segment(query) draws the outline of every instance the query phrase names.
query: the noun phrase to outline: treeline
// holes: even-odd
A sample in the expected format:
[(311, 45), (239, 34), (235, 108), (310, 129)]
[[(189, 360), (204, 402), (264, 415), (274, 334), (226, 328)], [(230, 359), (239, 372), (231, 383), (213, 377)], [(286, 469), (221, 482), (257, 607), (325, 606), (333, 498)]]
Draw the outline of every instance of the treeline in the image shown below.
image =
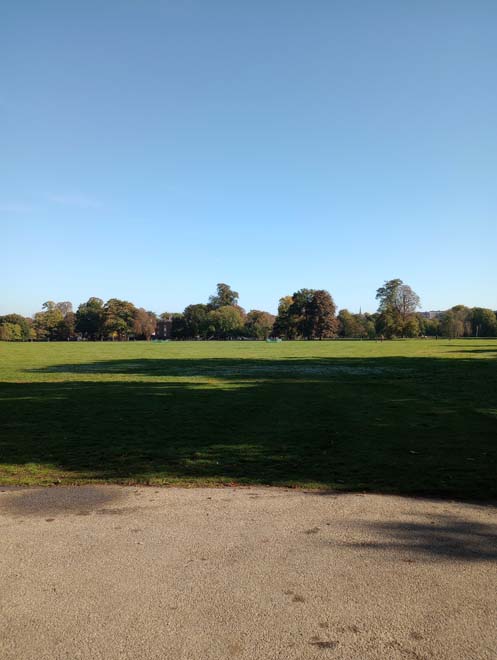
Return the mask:
[(333, 298), (327, 290), (303, 289), (280, 299), (277, 316), (263, 310), (251, 310), (247, 313), (238, 303), (239, 294), (226, 284), (218, 283), (216, 292), (207, 302), (187, 306), (182, 313), (163, 313), (159, 315), (136, 306), (130, 302), (114, 298), (107, 301), (94, 297), (79, 305), (75, 312), (70, 302), (46, 302), (32, 319), (16, 314), (0, 315), (0, 340), (8, 341), (127, 340), (149, 340), (153, 338), (190, 339), (233, 339), (240, 338), (264, 340), (270, 337), (289, 339), (361, 338), (365, 339), (430, 336), (458, 337), (473, 336), (486, 337), (497, 336), (497, 313), (490, 309), (458, 305), (444, 312), (419, 313), (420, 301), (416, 293), (399, 279), (386, 281), (377, 291), (378, 309), (375, 313), (352, 313), (345, 308), (337, 312)]

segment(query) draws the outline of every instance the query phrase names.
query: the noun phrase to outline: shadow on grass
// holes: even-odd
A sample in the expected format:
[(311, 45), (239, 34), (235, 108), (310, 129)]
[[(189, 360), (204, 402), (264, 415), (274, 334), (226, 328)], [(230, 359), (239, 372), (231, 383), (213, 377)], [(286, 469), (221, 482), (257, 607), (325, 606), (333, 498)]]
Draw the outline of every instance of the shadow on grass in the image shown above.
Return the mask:
[[(37, 372), (38, 377), (56, 375), (56, 382), (2, 383), (0, 393), (0, 482), (49, 483), (58, 480), (194, 484), (227, 483), (317, 486), (323, 488), (489, 499), (497, 497), (497, 375), (494, 360), (398, 358), (250, 360), (203, 359), (199, 360), (145, 359), (58, 365)], [(81, 374), (81, 380), (60, 380), (63, 374)]]
[[(260, 377), (271, 380), (288, 378), (304, 380), (308, 377), (326, 380), (330, 377), (348, 375), (399, 378), (405, 377), (411, 371), (421, 371), (426, 375), (437, 375), (443, 370), (457, 371), (461, 376), (466, 367), (471, 371), (479, 372), (483, 369), (495, 369), (495, 363), (489, 359), (478, 361), (471, 358), (447, 358), (442, 355), (436, 358), (392, 356), (383, 356), (352, 358), (311, 358), (289, 357), (282, 359), (243, 359), (213, 358), (193, 359), (145, 358), (124, 360), (120, 359), (85, 363), (62, 364), (27, 371), (36, 374), (59, 374), (112, 375), (158, 377), (190, 377), (195, 376), (228, 380), (238, 380), (242, 375), (251, 378)], [(460, 349), (457, 353), (487, 352), (486, 349)], [(493, 350), (488, 350), (497, 357), (497, 347)]]
[(468, 349), (464, 348), (460, 348), (457, 350), (452, 350), (449, 352), (461, 354), (479, 354), (483, 353), (488, 354), (493, 354), (497, 359), (497, 345), (487, 348)]
[(289, 357), (281, 360), (269, 359), (256, 360), (247, 359), (206, 358), (200, 359), (141, 359), (98, 361), (90, 363), (81, 363), (54, 365), (46, 368), (31, 370), (30, 373), (140, 376), (153, 377), (191, 377), (218, 378), (224, 380), (239, 380), (242, 375), (252, 379), (259, 377), (273, 379), (289, 378), (302, 380), (309, 376), (325, 379), (337, 374), (366, 375), (382, 375), (387, 371), (393, 373), (406, 370), (405, 360), (401, 358), (391, 358), (388, 364), (382, 360), (370, 359), (318, 359), (314, 358), (306, 359)]

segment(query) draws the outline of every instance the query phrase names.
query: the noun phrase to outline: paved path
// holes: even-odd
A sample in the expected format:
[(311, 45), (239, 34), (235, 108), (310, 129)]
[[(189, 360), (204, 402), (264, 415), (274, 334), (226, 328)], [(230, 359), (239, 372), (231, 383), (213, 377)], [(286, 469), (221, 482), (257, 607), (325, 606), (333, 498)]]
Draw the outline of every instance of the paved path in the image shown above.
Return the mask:
[(407, 659), (497, 659), (497, 507), (385, 496), (320, 494), (276, 489), (191, 489), (124, 488), (108, 486), (22, 490), (0, 489), (0, 656), (1, 660), (228, 659)]

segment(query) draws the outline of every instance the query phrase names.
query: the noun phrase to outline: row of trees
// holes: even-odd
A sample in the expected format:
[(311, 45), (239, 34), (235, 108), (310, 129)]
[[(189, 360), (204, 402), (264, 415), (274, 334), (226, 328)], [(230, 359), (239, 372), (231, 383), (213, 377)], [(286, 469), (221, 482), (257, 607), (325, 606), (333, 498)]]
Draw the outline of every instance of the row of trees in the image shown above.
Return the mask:
[(156, 336), (163, 336), (166, 326), (167, 336), (177, 339), (218, 339), (241, 338), (264, 339), (271, 337), (294, 339), (358, 338), (436, 336), (456, 337), (471, 336), (497, 336), (497, 313), (487, 308), (469, 308), (459, 304), (447, 311), (429, 315), (418, 312), (420, 301), (416, 293), (399, 279), (386, 281), (377, 291), (378, 309), (374, 314), (364, 313), (354, 314), (344, 308), (337, 313), (332, 296), (325, 290), (303, 289), (280, 299), (277, 317), (263, 310), (251, 310), (247, 313), (238, 303), (239, 294), (226, 284), (218, 283), (216, 292), (206, 303), (188, 305), (182, 313), (164, 313), (159, 316), (130, 302), (114, 298), (106, 302), (93, 296), (74, 311), (71, 302), (46, 302), (32, 319), (16, 314), (10, 314), (0, 317), (0, 340), (13, 341), (41, 340), (60, 341), (79, 339), (92, 340), (119, 340), (136, 339), (149, 340)]
[(35, 314), (33, 318), (26, 318), (14, 313), (0, 317), (0, 339), (10, 341), (38, 340), (43, 341), (61, 341), (79, 339), (99, 340), (108, 339), (127, 339), (132, 336), (138, 339), (149, 339), (154, 335), (157, 325), (156, 315), (141, 308), (137, 308), (131, 303), (113, 298), (106, 303), (98, 298), (90, 298), (86, 303), (82, 303), (74, 313), (71, 302), (61, 302), (47, 301), (42, 306), (42, 311)]
[(470, 308), (463, 305), (457, 305), (444, 312), (421, 313), (417, 311), (420, 305), (420, 298), (410, 287), (398, 279), (388, 281), (377, 290), (376, 298), (380, 303), (376, 314), (352, 314), (347, 310), (341, 310), (338, 315), (340, 337), (363, 337), (374, 338), (382, 335), (387, 338), (400, 337), (441, 336), (453, 338), (462, 337), (497, 337), (497, 312), (487, 308), (476, 307)]
[(346, 338), (373, 338), (383, 336), (387, 338), (400, 337), (438, 336), (451, 338), (466, 337), (497, 337), (497, 313), (489, 309), (483, 308), (469, 308), (462, 305), (458, 305), (444, 312), (439, 312), (433, 318), (421, 313), (416, 313), (411, 316), (408, 323), (401, 334), (395, 332), (392, 327), (385, 327), (385, 320), (380, 313), (370, 314), (351, 314), (346, 308), (338, 313), (339, 328), (338, 336)]
[(497, 336), (497, 322), (496, 313), (490, 309), (477, 307), (473, 308), (469, 308), (463, 305), (456, 305), (441, 315), (439, 319), (433, 319), (432, 324), (436, 326), (438, 321), (439, 333), (445, 336), (453, 338), (468, 336), (479, 337), (493, 337)]
[(265, 339), (271, 335), (274, 323), (274, 316), (268, 312), (257, 310), (252, 310), (247, 313), (238, 303), (239, 294), (226, 284), (220, 282), (217, 286), (216, 294), (211, 296), (206, 304), (194, 304), (187, 306), (182, 314), (172, 314), (172, 324), (171, 333), (174, 338), (181, 339), (220, 339), (233, 338), (242, 336), (257, 339)]
[(231, 338), (240, 336), (258, 339), (264, 339), (274, 335), (290, 339), (301, 338), (309, 339), (331, 337), (335, 336), (338, 327), (335, 315), (336, 310), (333, 300), (328, 292), (303, 289), (288, 297), (281, 299), (277, 317), (265, 311), (252, 310), (247, 313), (238, 304), (238, 294), (225, 284), (218, 284), (217, 295), (211, 296), (208, 303), (187, 306), (182, 315), (177, 315), (173, 320), (172, 333), (174, 337), (187, 339), (192, 338)]

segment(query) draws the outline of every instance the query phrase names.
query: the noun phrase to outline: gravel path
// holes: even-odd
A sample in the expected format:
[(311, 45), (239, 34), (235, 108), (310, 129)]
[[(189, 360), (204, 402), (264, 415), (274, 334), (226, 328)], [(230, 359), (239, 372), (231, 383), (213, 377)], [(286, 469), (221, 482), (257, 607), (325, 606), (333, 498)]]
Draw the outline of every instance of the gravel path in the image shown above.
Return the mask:
[(0, 656), (3, 660), (226, 659), (403, 659), (497, 659), (497, 506), (360, 494), (330, 494), (264, 488), (176, 489), (88, 486), (41, 489), (0, 489)]

